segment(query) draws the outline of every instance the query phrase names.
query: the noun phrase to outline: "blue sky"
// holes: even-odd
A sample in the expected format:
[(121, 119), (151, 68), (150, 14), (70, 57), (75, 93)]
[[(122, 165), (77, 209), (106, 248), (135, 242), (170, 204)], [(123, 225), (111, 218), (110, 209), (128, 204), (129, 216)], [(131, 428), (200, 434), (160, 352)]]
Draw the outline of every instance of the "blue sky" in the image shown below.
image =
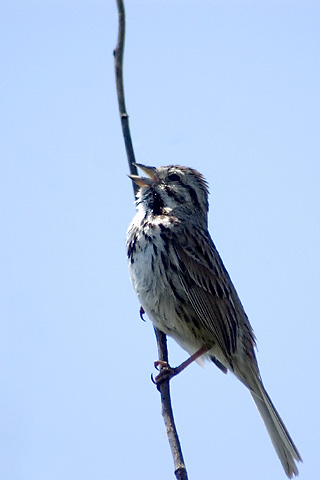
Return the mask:
[[(159, 395), (150, 380), (156, 349), (152, 326), (139, 320), (139, 305), (129, 281), (125, 251), (125, 232), (135, 210), (117, 108), (112, 53), (117, 37), (117, 14), (115, 1), (16, 1), (0, 4), (1, 73), (1, 201), (0, 476), (2, 480), (80, 480), (173, 478), (171, 458), (160, 413)], [(211, 186), (209, 228), (250, 318), (258, 340), (258, 361), (267, 389), (302, 454), (301, 479), (317, 478), (320, 469), (319, 450), (319, 249), (320, 239), (319, 94), (320, 76), (319, 53), (319, 3), (314, 1), (170, 0), (127, 0), (127, 31), (125, 58), (125, 82), (127, 103), (137, 161), (150, 165), (183, 164), (202, 171)], [(172, 382), (173, 406), (190, 479), (203, 477), (272, 480), (286, 478), (249, 394), (237, 380), (208, 364), (204, 370), (194, 364)], [(170, 358), (173, 366), (186, 358), (186, 354), (169, 340)]]

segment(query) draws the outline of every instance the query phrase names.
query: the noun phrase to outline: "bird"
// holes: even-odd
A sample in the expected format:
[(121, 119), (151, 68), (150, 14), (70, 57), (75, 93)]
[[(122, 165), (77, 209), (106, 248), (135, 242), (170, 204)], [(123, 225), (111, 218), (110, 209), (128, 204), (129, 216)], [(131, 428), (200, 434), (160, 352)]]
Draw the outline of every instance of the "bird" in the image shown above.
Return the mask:
[(288, 478), (298, 475), (297, 463), (303, 460), (263, 384), (255, 354), (256, 340), (252, 327), (230, 277), (208, 231), (209, 189), (204, 176), (195, 169), (178, 165), (156, 167), (136, 164), (147, 176), (128, 175), (139, 188), (136, 199), (136, 213), (128, 229), (126, 243), (130, 278), (141, 305), (141, 311), (146, 313), (155, 327), (176, 341), (191, 356), (182, 365), (171, 371), (174, 376), (193, 361), (211, 360), (223, 373), (232, 372), (249, 390), (264, 423), (278, 457)]

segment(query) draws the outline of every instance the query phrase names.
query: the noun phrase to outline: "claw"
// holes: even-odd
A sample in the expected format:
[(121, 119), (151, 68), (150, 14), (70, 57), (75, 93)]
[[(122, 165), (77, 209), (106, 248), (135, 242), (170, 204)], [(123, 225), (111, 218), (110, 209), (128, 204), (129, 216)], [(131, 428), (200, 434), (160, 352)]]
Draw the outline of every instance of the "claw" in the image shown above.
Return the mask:
[(172, 368), (167, 362), (159, 360), (158, 360), (154, 362), (154, 366), (160, 373), (154, 378), (152, 374), (151, 378), (154, 384), (159, 385), (162, 381), (169, 380), (178, 373), (179, 373), (177, 369), (176, 368)]
[(141, 320), (145, 322), (146, 321), (143, 317), (143, 316), (145, 313), (145, 312), (142, 306), (141, 305), (139, 313), (140, 315)]
[(158, 370), (162, 369), (161, 368), (161, 367), (165, 369), (171, 369), (170, 364), (169, 366), (168, 362), (160, 360), (156, 360), (154, 363), (154, 367)]

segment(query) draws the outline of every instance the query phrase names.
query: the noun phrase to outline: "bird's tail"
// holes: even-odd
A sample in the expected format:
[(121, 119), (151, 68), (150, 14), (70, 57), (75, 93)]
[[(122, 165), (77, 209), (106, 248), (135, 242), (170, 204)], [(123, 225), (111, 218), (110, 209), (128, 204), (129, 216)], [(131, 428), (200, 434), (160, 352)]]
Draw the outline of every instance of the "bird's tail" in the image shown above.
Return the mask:
[(258, 391), (250, 390), (254, 401), (262, 418), (276, 452), (282, 464), (286, 474), (290, 478), (299, 474), (296, 462), (303, 461), (284, 424), (274, 406), (262, 383), (259, 381)]

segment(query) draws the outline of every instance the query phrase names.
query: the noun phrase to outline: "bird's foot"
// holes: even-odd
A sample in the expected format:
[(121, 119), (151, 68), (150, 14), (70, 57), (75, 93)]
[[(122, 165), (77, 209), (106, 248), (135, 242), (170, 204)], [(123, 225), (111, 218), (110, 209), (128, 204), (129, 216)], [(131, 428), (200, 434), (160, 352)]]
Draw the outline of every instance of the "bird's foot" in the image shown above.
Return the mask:
[(184, 370), (188, 366), (208, 351), (208, 347), (202, 347), (185, 361), (177, 367), (173, 368), (165, 361), (159, 360), (155, 361), (154, 364), (155, 368), (161, 372), (154, 378), (152, 374), (151, 377), (152, 381), (158, 386), (162, 381), (169, 380)]
[(173, 376), (177, 375), (180, 371), (179, 367), (174, 368), (170, 366), (167, 362), (159, 360), (158, 360), (154, 362), (155, 369), (156, 368), (160, 372), (154, 379), (152, 374), (151, 378), (152, 378), (153, 383), (157, 385), (166, 380), (170, 380)]

